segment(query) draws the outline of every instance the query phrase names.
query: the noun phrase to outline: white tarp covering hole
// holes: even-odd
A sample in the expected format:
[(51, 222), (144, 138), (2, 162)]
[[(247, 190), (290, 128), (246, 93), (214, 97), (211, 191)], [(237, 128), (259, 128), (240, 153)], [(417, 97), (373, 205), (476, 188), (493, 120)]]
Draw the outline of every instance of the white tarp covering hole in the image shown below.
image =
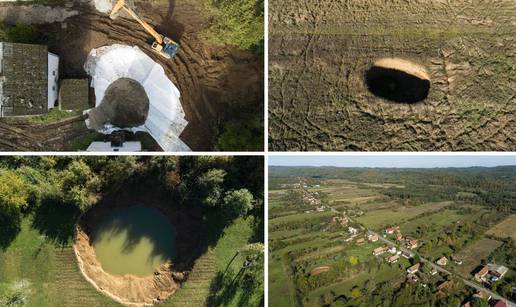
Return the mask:
[[(84, 67), (86, 71), (92, 78), (91, 86), (94, 88), (96, 100), (96, 108), (88, 111), (92, 118), (85, 121), (89, 129), (94, 129), (107, 135), (116, 130), (144, 131), (149, 133), (165, 151), (189, 151), (188, 146), (180, 140), (179, 136), (187, 124), (183, 110), (179, 100), (180, 94), (178, 90), (166, 75), (163, 68), (137, 47), (116, 44), (94, 49), (89, 54)], [(102, 104), (111, 102), (105, 100), (107, 92), (109, 98), (108, 88), (116, 81), (123, 78), (133, 80), (141, 84), (148, 99), (148, 114), (143, 124), (136, 127), (129, 127), (116, 126), (112, 119), (94, 118), (103, 112), (98, 112), (98, 107)], [(127, 112), (141, 111), (145, 111), (144, 102), (135, 107), (128, 104)], [(104, 125), (98, 125), (99, 121)]]

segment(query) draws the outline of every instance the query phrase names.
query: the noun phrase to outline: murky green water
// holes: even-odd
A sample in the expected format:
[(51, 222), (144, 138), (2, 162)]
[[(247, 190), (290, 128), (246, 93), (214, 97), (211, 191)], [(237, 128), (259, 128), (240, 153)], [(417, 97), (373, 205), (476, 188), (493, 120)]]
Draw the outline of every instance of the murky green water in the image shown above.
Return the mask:
[(97, 256), (103, 268), (107, 272), (120, 275), (129, 274), (143, 276), (151, 274), (157, 266), (169, 259), (173, 259), (175, 252), (175, 230), (166, 217), (156, 209), (139, 206), (130, 207), (112, 210), (95, 228), (92, 237), (93, 245)]

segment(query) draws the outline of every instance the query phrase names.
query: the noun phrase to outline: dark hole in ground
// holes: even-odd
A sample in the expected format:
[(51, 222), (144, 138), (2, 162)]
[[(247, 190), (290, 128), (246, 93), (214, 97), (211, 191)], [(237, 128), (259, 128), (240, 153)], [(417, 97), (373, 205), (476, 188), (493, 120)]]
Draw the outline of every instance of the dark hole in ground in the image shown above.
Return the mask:
[(429, 93), (430, 85), (430, 81), (404, 72), (399, 70), (374, 66), (367, 71), (365, 77), (368, 88), (375, 95), (399, 103), (415, 103), (426, 99)]

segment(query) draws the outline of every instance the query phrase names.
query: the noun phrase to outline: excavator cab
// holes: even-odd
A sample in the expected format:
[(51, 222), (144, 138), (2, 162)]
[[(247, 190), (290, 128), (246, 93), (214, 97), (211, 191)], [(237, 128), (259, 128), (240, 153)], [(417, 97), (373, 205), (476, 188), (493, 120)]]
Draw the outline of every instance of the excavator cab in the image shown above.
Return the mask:
[(169, 59), (174, 58), (179, 48), (179, 44), (178, 44), (169, 38), (167, 37), (163, 37), (163, 44), (159, 44), (156, 40), (152, 45), (151, 48), (156, 52), (165, 57)]

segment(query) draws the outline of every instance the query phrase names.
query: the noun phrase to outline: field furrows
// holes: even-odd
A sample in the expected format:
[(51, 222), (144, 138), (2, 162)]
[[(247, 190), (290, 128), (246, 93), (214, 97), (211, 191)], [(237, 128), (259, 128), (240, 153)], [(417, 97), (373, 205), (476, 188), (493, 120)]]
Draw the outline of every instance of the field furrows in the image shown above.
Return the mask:
[(205, 306), (210, 293), (210, 286), (216, 274), (216, 266), (214, 257), (209, 251), (208, 253), (200, 257), (196, 262), (188, 278), (187, 282), (183, 284), (182, 288), (175, 292), (165, 304), (169, 306), (186, 306), (190, 307)]
[[(49, 302), (49, 306), (77, 306), (78, 302), (82, 306), (106, 306), (106, 303), (103, 303), (103, 298), (101, 298), (92, 285), (87, 282), (79, 271), (74, 253), (72, 248), (67, 248), (55, 254), (56, 269), (58, 270), (55, 283), (49, 288), (53, 291), (57, 291), (59, 295), (54, 296), (60, 298), (60, 300), (56, 302)], [(112, 305), (116, 305), (113, 301)]]

